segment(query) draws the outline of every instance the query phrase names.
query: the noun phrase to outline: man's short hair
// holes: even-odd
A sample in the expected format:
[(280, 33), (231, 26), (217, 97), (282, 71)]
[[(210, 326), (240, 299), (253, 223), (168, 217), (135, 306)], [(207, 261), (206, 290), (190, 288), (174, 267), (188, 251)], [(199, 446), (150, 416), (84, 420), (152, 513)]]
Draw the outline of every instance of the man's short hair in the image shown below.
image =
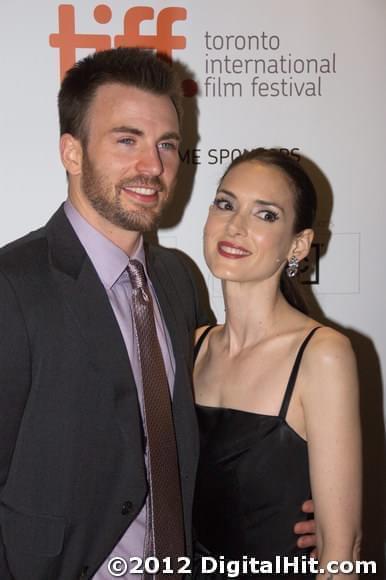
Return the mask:
[(146, 49), (121, 47), (119, 48), (96, 52), (77, 62), (72, 68), (68, 70), (62, 82), (58, 97), (60, 129), (61, 134), (68, 133), (85, 143), (87, 139), (87, 112), (98, 88), (106, 84), (117, 83), (137, 88), (157, 95), (170, 97), (176, 109), (179, 119), (181, 118), (181, 89), (177, 76), (170, 63), (156, 56), (151, 50)]

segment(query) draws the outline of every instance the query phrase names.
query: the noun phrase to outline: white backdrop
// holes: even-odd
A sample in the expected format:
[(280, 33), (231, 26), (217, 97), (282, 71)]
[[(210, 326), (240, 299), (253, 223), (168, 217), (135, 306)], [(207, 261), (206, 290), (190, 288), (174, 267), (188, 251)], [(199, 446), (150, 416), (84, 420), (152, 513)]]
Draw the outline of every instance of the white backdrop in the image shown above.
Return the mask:
[[(385, 65), (386, 43), (386, 3), (382, 0), (241, 0), (169, 0), (115, 0), (103, 5), (91, 0), (75, 0), (63, 6), (56, 0), (2, 0), (0, 32), (1, 66), (0, 117), (1, 139), (1, 181), (0, 241), (1, 245), (44, 223), (65, 197), (65, 176), (58, 157), (58, 132), (56, 97), (60, 80), (60, 61), (83, 56), (95, 48), (113, 46), (124, 41), (129, 44), (149, 43), (172, 54), (184, 67), (183, 79), (194, 79), (200, 88), (197, 97), (186, 97), (185, 142), (182, 147), (183, 162), (177, 196), (177, 210), (166, 219), (167, 228), (160, 230), (159, 239), (165, 245), (175, 246), (189, 254), (199, 266), (208, 285), (212, 306), (220, 321), (224, 317), (219, 285), (209, 274), (202, 257), (202, 226), (219, 177), (234, 151), (259, 146), (286, 148), (293, 157), (307, 159), (321, 198), (317, 242), (313, 250), (314, 263), (303, 275), (326, 319), (349, 334), (356, 349), (360, 366), (364, 418), (373, 428), (373, 439), (369, 438), (367, 457), (374, 463), (382, 458), (380, 410), (382, 406), (381, 384), (386, 365), (386, 318), (384, 304), (386, 277), (383, 240), (386, 208), (384, 167), (385, 163), (386, 82)], [(63, 32), (73, 17), (75, 38)], [(184, 84), (193, 94), (194, 82)], [(61, 11), (61, 31), (59, 35), (59, 11)]]

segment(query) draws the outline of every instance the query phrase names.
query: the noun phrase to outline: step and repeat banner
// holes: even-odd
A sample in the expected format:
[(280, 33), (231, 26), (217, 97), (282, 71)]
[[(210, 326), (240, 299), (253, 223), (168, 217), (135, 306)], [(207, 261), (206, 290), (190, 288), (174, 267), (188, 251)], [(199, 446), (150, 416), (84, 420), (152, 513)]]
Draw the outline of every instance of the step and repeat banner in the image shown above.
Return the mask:
[(106, 3), (84, 0), (62, 3), (55, 0), (1, 0), (1, 88), (0, 97), (2, 201), (0, 215), (0, 241), (2, 245), (45, 223), (66, 195), (66, 179), (58, 156), (57, 92), (62, 74), (79, 58), (93, 51), (122, 45), (152, 47), (172, 58), (179, 70), (184, 93), (184, 139), (180, 151), (181, 167), (174, 205), (166, 215), (158, 236), (161, 244), (176, 247), (188, 254), (201, 270), (215, 315), (222, 322), (224, 314), (220, 283), (209, 274), (202, 256), (202, 230), (217, 184), (227, 164), (247, 147), (278, 148), (307, 167), (318, 189), (320, 207), (311, 255), (302, 266), (301, 278), (315, 315), (349, 335), (357, 354), (362, 386), (361, 399), (365, 436), (365, 468), (367, 472), (365, 510), (369, 528), (379, 530), (367, 544), (368, 556), (380, 546), (381, 464), (383, 460), (382, 379), (386, 369), (385, 252), (386, 179), (385, 174), (386, 142), (386, 3), (382, 0), (225, 0), (114, 0)]

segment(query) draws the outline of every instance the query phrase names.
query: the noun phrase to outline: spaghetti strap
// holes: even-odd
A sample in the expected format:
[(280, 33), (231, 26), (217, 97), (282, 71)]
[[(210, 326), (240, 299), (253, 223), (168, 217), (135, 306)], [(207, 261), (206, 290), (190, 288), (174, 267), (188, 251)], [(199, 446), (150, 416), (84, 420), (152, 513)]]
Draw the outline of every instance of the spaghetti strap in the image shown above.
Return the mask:
[(194, 348), (194, 356), (193, 361), (195, 362), (196, 359), (203, 342), (210, 331), (218, 325), (209, 325), (204, 331), (201, 335), (196, 344)]
[(317, 329), (321, 328), (321, 326), (317, 326), (311, 330), (304, 340), (299, 349), (291, 372), (287, 386), (285, 392), (279, 414), (279, 417), (285, 419), (286, 417), (289, 405), (296, 381), (302, 357), (305, 349), (308, 343)]

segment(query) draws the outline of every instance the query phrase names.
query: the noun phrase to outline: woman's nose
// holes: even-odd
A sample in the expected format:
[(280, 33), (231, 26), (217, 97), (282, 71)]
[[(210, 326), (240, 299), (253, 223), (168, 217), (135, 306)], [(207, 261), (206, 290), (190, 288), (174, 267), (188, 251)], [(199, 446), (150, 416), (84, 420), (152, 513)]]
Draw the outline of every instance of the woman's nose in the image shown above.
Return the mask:
[(234, 236), (240, 235), (241, 236), (245, 236), (247, 232), (246, 218), (239, 213), (234, 213), (229, 221), (228, 220), (227, 228), (229, 235)]

